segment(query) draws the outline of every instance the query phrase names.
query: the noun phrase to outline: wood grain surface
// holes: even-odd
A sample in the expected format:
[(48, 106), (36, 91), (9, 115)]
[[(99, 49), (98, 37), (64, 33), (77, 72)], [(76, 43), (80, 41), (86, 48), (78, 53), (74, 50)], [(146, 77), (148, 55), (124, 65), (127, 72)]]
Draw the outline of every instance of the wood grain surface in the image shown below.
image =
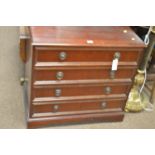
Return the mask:
[[(30, 79), (28, 83), (28, 117), (27, 119), (28, 127), (36, 127), (42, 125), (69, 123), (90, 121), (121, 121), (123, 118), (123, 112), (128, 95), (132, 85), (135, 74), (144, 51), (145, 45), (137, 35), (128, 27), (29, 27), (31, 38), (28, 43), (28, 52), (30, 56), (26, 65), (27, 74)], [(118, 69), (114, 72), (112, 72), (112, 63), (114, 59), (118, 59)], [(61, 72), (63, 76), (59, 79), (57, 74)], [(66, 56), (62, 58), (62, 53)], [(55, 92), (59, 92), (58, 96)]]

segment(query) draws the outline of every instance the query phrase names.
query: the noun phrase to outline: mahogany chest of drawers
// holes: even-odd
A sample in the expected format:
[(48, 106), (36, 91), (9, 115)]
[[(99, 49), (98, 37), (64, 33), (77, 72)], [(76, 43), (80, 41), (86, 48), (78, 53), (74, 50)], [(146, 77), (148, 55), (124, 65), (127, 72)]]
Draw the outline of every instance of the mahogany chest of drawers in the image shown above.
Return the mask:
[(122, 121), (124, 116), (124, 109), (128, 94), (133, 83), (133, 79), (143, 53), (145, 47), (143, 42), (138, 37), (129, 27), (29, 27), (30, 38), (27, 42), (26, 49), (27, 55), (25, 67), (25, 78), (27, 81), (24, 86), (25, 91), (28, 128), (31, 128), (48, 125), (57, 125), (67, 123), (114, 121)]

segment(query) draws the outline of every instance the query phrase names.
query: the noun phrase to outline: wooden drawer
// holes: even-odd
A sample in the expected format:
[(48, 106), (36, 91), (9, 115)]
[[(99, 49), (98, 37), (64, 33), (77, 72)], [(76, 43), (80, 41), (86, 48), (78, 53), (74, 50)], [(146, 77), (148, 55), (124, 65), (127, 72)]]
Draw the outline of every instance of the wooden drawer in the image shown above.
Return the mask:
[(89, 49), (91, 50), (87, 50), (81, 49), (83, 50), (71, 49), (72, 50), (68, 49), (65, 50), (61, 49), (62, 50), (57, 49), (53, 49), (41, 47), (37, 47), (35, 51), (35, 61), (38, 62), (76, 62), (89, 62), (94, 61), (92, 62), (105, 61), (109, 61), (111, 62), (114, 58), (116, 53), (120, 53), (120, 61), (125, 61), (129, 62), (133, 61), (137, 62), (139, 57), (139, 51), (126, 49), (116, 50), (95, 50)]
[(78, 114), (87, 113), (91, 113), (99, 111), (100, 112), (107, 111), (107, 112), (112, 110), (112, 109), (116, 111), (118, 109), (123, 108), (123, 106), (125, 102), (125, 100), (111, 100), (105, 101), (106, 100), (102, 101), (91, 101), (68, 103), (54, 104), (44, 104), (43, 102), (41, 106), (41, 104), (37, 105), (33, 105), (33, 116), (49, 116), (64, 115), (75, 114), (80, 113)]
[[(34, 70), (33, 73), (33, 79), (34, 81), (38, 81), (55, 80), (81, 80), (98, 79), (110, 79), (112, 74), (111, 73), (111, 69), (63, 69), (43, 70), (39, 69), (41, 70)], [(136, 70), (137, 69), (129, 68), (119, 68), (115, 73), (114, 77), (115, 79), (124, 78), (133, 78), (135, 74)]]
[(124, 94), (130, 91), (131, 83), (118, 83), (116, 84), (109, 84), (87, 85), (74, 85), (62, 86), (64, 85), (56, 86), (43, 86), (39, 88), (35, 88), (33, 92), (33, 98), (44, 97), (52, 97), (69, 96), (77, 96), (94, 95), (101, 95), (120, 94)]

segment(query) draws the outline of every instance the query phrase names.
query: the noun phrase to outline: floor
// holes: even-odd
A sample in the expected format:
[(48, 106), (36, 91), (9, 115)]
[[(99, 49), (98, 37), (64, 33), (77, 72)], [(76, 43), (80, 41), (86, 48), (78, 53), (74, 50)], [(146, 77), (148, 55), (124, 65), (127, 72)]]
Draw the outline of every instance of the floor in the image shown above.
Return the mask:
[[(18, 27), (0, 27), (0, 128), (6, 129), (7, 128), (11, 129), (13, 128), (17, 128), (26, 129), (24, 114), (23, 96), (22, 92), (22, 88), (20, 85), (19, 80), (20, 78), (23, 74), (23, 64), (20, 59), (19, 56), (19, 51), (18, 47), (19, 39), (19, 31)], [(49, 127), (50, 128), (74, 128), (85, 129), (89, 128), (94, 129), (98, 129), (113, 128), (111, 129), (120, 128), (151, 128), (155, 128), (155, 111), (151, 112), (131, 113), (126, 114), (123, 122), (111, 123), (103, 123), (85, 124), (73, 125)]]

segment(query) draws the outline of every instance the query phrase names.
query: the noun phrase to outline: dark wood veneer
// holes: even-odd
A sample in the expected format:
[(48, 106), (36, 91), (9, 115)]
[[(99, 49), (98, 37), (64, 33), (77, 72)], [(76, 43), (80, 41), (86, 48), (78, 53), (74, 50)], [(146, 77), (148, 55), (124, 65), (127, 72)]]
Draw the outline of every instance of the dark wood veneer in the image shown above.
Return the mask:
[[(106, 99), (99, 101), (94, 101), (76, 102), (77, 101), (71, 102), (69, 104), (69, 102), (58, 104), (60, 103), (47, 104), (49, 103), (41, 104), (37, 105), (36, 103), (34, 107), (33, 106), (34, 116), (35, 114), (36, 113), (53, 113), (53, 116), (56, 115), (63, 115), (65, 114), (61, 112), (65, 112), (66, 115), (68, 111), (69, 112), (71, 112), (67, 114), (79, 113), (81, 110), (84, 114), (87, 110), (87, 112), (91, 110), (93, 112), (95, 112), (95, 110), (101, 110), (108, 111), (110, 109), (123, 108), (123, 104), (125, 100), (126, 99), (115, 99), (105, 100)], [(55, 105), (58, 106), (58, 112), (55, 111), (54, 108)], [(102, 103), (104, 103), (106, 104), (104, 108), (102, 105)]]
[[(130, 51), (126, 50), (122, 51), (115, 49), (114, 51), (110, 51), (102, 50), (104, 51), (93, 50), (95, 51), (87, 50), (89, 51), (84, 50), (80, 49), (82, 50), (57, 50), (59, 51), (53, 50), (46, 50), (40, 51), (42, 50), (36, 50), (35, 52), (36, 62), (71, 62), (106, 62), (112, 61), (116, 52), (119, 52), (121, 56), (120, 57), (120, 63), (121, 61), (128, 62), (137, 61), (138, 57), (139, 51)], [(61, 52), (65, 52), (66, 54), (66, 58), (65, 60), (61, 60), (59, 59), (59, 55)]]
[[(108, 69), (86, 69), (80, 68), (82, 69), (64, 69), (46, 70), (34, 70), (34, 81), (52, 81), (57, 81), (57, 80), (56, 76), (58, 72), (63, 72), (64, 76), (62, 80), (81, 80), (102, 79), (110, 79), (110, 73), (111, 69), (110, 68)], [(122, 69), (118, 69), (118, 70), (115, 74), (115, 78), (123, 78), (121, 79), (127, 78), (131, 78), (131, 80), (134, 76), (136, 71), (136, 68), (124, 68)]]
[[(27, 87), (28, 96), (27, 97), (28, 104), (27, 109), (28, 112), (27, 119), (28, 128), (31, 128), (48, 125), (56, 125), (70, 123), (106, 121), (122, 121), (125, 113), (123, 112), (128, 95), (133, 82), (132, 82), (142, 56), (145, 46), (141, 39), (128, 27), (29, 27), (29, 33), (30, 35), (25, 43), (27, 44), (26, 69), (25, 77), (28, 78)], [(120, 53), (120, 56), (118, 65), (118, 69), (113, 77), (111, 75), (111, 66), (116, 52)], [(64, 75), (60, 81), (56, 75), (61, 71)], [(60, 52), (65, 52), (66, 56), (64, 59), (60, 59)], [(61, 89), (60, 97), (55, 95), (57, 89)], [(105, 91), (105, 87), (110, 87), (111, 89), (110, 94)]]
[(52, 124), (53, 125), (58, 125), (72, 123), (83, 123), (100, 122), (109, 122), (118, 121), (122, 121), (124, 117), (124, 111), (123, 113), (121, 109), (119, 111), (103, 113), (104, 112), (99, 113), (83, 114), (79, 115), (81, 114), (59, 116), (51, 117), (46, 117), (32, 118), (28, 118), (27, 123), (27, 127), (30, 128), (34, 128), (38, 127), (47, 126)]
[[(120, 94), (128, 92), (131, 85), (131, 83), (127, 84), (122, 83), (118, 83), (118, 85), (111, 85), (111, 84), (95, 86), (91, 85), (85, 86), (80, 86), (76, 85), (63, 87), (64, 86), (57, 86), (50, 88), (44, 87), (40, 88), (36, 88), (34, 91), (34, 95), (33, 98), (38, 97), (50, 97), (50, 96), (54, 97), (56, 93), (56, 89), (59, 89), (61, 92), (60, 96), (77, 96), (94, 95), (100, 95), (105, 94), (103, 95), (110, 94)], [(111, 92), (109, 93), (106, 92), (106, 88), (109, 87), (111, 88)], [(119, 88), (118, 86), (119, 84)]]

